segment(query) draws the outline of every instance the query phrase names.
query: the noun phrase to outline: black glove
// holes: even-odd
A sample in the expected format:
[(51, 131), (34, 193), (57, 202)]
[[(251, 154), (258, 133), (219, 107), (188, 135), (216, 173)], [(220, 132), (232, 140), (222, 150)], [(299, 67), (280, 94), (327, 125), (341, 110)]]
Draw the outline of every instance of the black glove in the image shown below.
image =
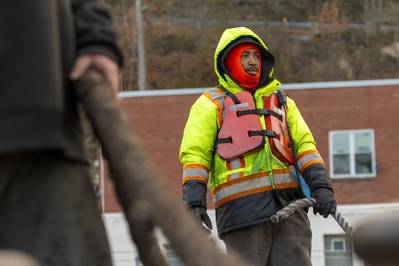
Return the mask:
[(205, 208), (201, 206), (195, 206), (191, 208), (196, 218), (201, 222), (202, 226), (202, 227), (208, 235), (211, 233), (213, 226), (212, 228), (212, 223), (209, 216), (208, 215)]
[(337, 205), (336, 202), (334, 195), (333, 190), (329, 188), (317, 188), (314, 192), (313, 190), (312, 196), (316, 199), (316, 203), (314, 207), (313, 208), (313, 212), (314, 214), (318, 213), (324, 217), (325, 218), (327, 218), (329, 214), (335, 214)]

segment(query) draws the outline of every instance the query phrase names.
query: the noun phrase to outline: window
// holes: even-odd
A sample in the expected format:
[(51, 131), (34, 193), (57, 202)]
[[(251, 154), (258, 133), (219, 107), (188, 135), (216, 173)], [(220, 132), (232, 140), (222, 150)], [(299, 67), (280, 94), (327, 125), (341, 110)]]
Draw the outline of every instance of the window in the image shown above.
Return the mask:
[(329, 131), (330, 169), (331, 177), (337, 178), (356, 177), (375, 177), (376, 173), (374, 135), (374, 130), (370, 129), (363, 130), (349, 130)]
[(324, 235), (325, 258), (325, 266), (353, 266), (352, 251), (352, 246), (350, 240), (344, 235)]
[(330, 247), (332, 251), (345, 251), (346, 249), (345, 244), (345, 240), (343, 239), (332, 239), (331, 242), (331, 247)]

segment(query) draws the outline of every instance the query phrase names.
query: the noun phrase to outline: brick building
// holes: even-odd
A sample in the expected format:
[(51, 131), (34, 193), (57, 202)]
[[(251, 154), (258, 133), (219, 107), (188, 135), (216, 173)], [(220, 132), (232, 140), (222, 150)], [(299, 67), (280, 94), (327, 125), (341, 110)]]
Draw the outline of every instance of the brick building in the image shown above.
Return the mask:
[[(399, 202), (399, 183), (399, 153), (395, 151), (399, 144), (399, 125), (396, 121), (399, 116), (399, 80), (371, 80), (365, 81), (289, 84), (282, 86), (289, 96), (295, 100), (304, 118), (311, 130), (318, 144), (318, 148), (330, 171), (340, 211), (347, 214), (350, 220), (354, 222), (361, 217), (357, 213), (368, 214), (386, 209), (391, 212), (399, 209), (394, 202)], [(167, 181), (172, 191), (181, 194), (181, 167), (178, 160), (179, 147), (185, 122), (191, 105), (204, 90), (200, 89), (180, 89), (178, 90), (168, 90), (121, 93), (123, 108), (128, 114), (133, 128), (141, 140), (145, 149), (157, 170)], [(310, 217), (314, 235), (313, 265), (363, 265), (357, 259), (352, 257), (349, 246), (335, 224), (329, 221), (324, 228), (317, 223), (324, 223), (319, 217)], [(103, 208), (106, 213), (121, 211), (112, 191), (112, 186), (105, 177), (103, 189)]]

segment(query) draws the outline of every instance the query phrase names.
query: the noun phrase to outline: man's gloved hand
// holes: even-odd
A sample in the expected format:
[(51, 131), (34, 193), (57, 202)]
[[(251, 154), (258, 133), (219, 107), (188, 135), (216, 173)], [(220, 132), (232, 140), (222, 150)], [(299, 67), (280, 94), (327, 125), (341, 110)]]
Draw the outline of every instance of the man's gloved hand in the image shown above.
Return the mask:
[(208, 234), (210, 234), (212, 230), (212, 223), (209, 216), (208, 215), (205, 208), (201, 206), (195, 206), (191, 208), (195, 216), (201, 223), (203, 228), (206, 232)]
[(329, 214), (335, 214), (337, 205), (336, 202), (334, 195), (333, 190), (329, 188), (319, 188), (314, 191), (313, 190), (312, 196), (316, 199), (316, 203), (314, 207), (313, 208), (313, 212), (314, 214), (318, 213), (321, 215), (325, 218), (327, 218)]

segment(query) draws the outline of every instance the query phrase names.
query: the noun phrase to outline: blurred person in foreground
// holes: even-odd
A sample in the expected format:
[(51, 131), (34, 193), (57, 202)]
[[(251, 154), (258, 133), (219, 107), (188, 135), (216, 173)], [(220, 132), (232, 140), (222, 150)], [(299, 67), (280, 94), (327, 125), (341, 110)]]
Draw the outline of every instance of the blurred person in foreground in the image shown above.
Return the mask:
[(15, 0), (1, 2), (0, 7), (0, 73), (1, 79), (0, 102), (0, 249), (11, 249), (23, 251), (37, 259), (40, 265), (50, 266), (101, 265), (111, 265), (110, 252), (101, 215), (98, 208), (90, 179), (89, 165), (83, 144), (82, 133), (74, 91), (70, 80), (78, 79), (90, 66), (96, 68), (103, 73), (114, 90), (118, 91), (119, 67), (123, 61), (118, 48), (109, 13), (95, 0), (59, 0), (29, 1)]
[(399, 214), (394, 212), (382, 216), (376, 215), (372, 218), (366, 219), (360, 222), (352, 233), (351, 238), (355, 252), (364, 262), (368, 266), (395, 266), (399, 265)]
[[(302, 175), (317, 203), (313, 211), (326, 217), (336, 212), (336, 202), (326, 167), (316, 147), (315, 141), (293, 100), (285, 96), (279, 88), (281, 84), (273, 75), (275, 59), (262, 40), (252, 31), (244, 27), (225, 29), (217, 46), (214, 57), (214, 68), (219, 80), (219, 86), (203, 93), (192, 106), (184, 132), (180, 152), (180, 159), (183, 166), (183, 199), (206, 228), (213, 229), (207, 211), (206, 194), (208, 185), (213, 195), (216, 210), (216, 220), (219, 237), (225, 242), (228, 254), (232, 249), (255, 265), (302, 266), (311, 265), (311, 231), (306, 209), (297, 213), (278, 224), (271, 224), (270, 217), (289, 203), (304, 196), (304, 192), (298, 184), (298, 171)], [(295, 171), (294, 163), (298, 166)]]

